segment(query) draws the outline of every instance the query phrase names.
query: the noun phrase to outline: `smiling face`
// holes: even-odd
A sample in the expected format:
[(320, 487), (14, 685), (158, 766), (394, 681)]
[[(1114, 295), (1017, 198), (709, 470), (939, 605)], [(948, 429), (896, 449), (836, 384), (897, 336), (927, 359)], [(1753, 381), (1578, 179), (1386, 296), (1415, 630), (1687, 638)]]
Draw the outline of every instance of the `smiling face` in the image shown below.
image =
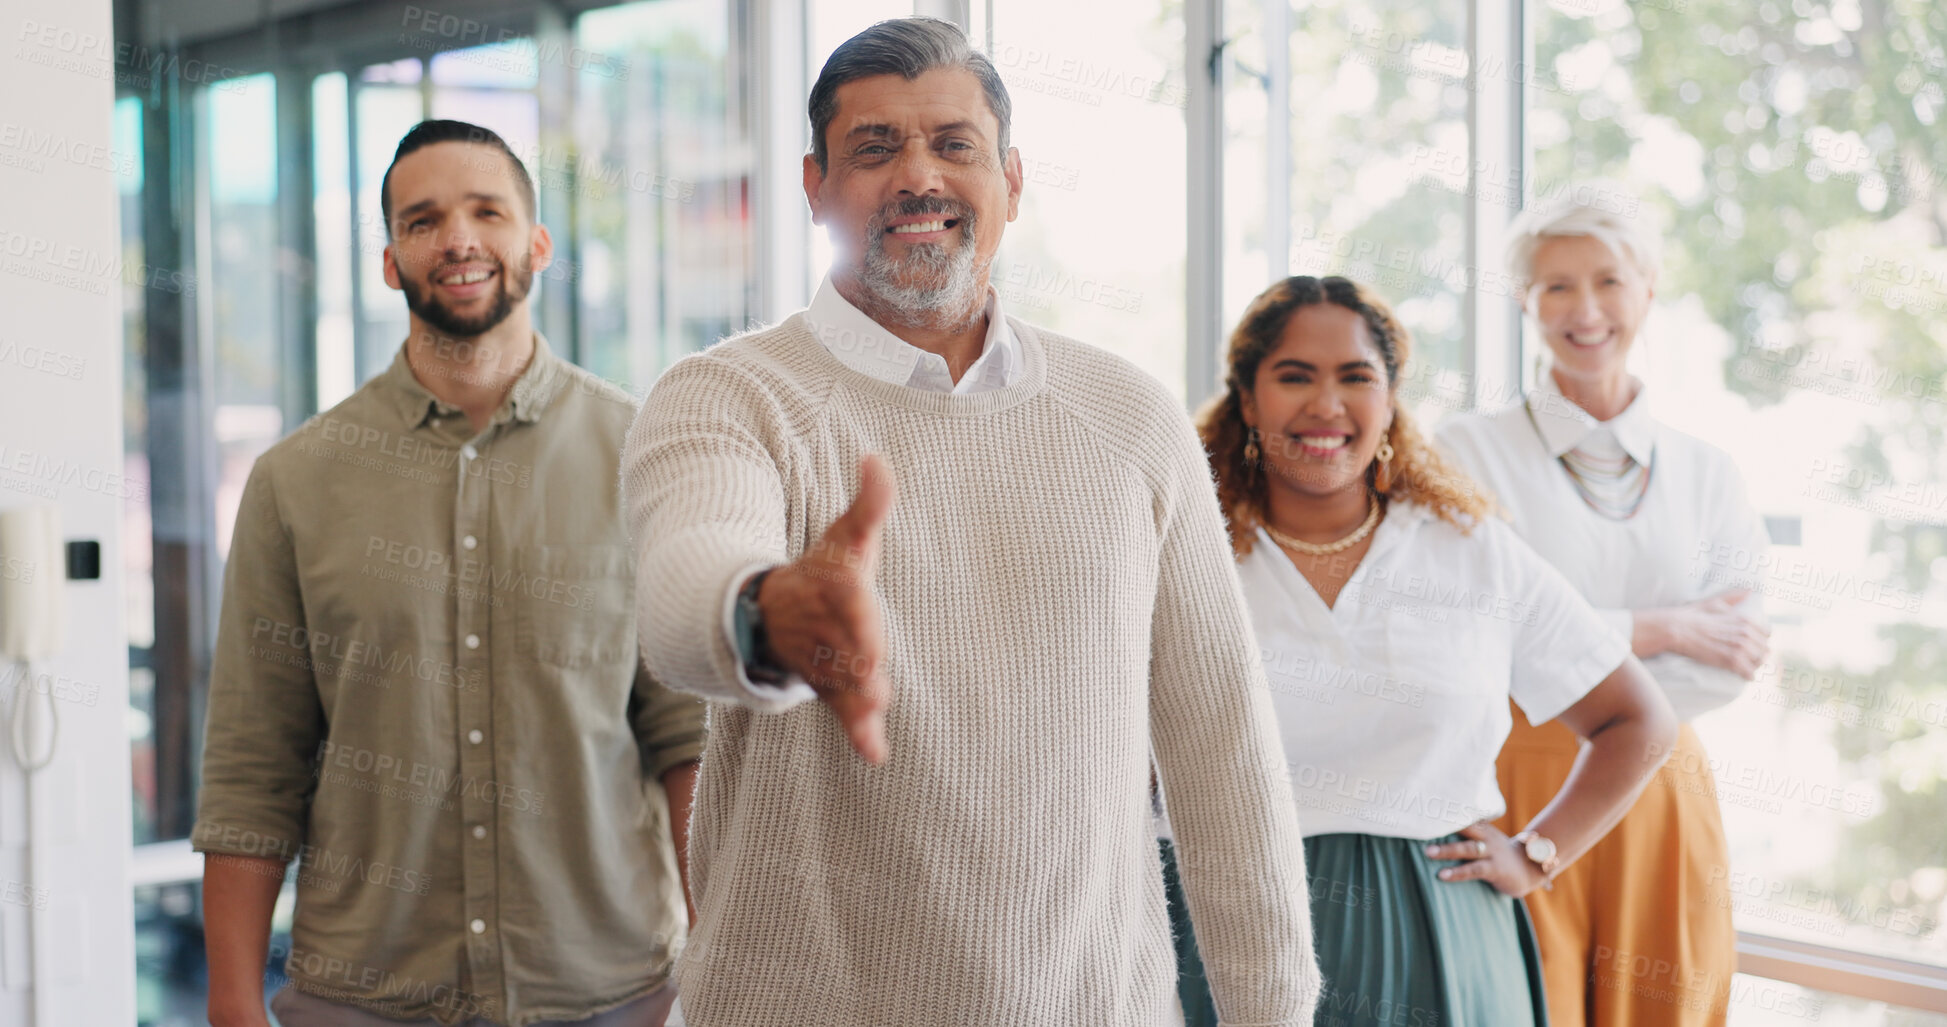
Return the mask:
[(1261, 455), (1270, 487), (1318, 497), (1365, 486), (1367, 469), (1392, 423), (1392, 401), (1383, 358), (1361, 314), (1335, 303), (1321, 302), (1300, 307), (1287, 321), (1275, 345), (1259, 365), (1251, 388), (1241, 397), (1244, 421), (1258, 431)]
[(1535, 250), (1531, 283), (1524, 299), (1552, 356), (1556, 373), (1576, 378), (1600, 380), (1624, 373), (1626, 356), (1654, 296), (1652, 283), (1632, 262), (1617, 255), (1601, 240), (1592, 236), (1546, 237)]
[(827, 130), (828, 167), (821, 171), (812, 157), (804, 158), (804, 187), (816, 223), (827, 227), (835, 251), (834, 278), (867, 294), (881, 311), (911, 323), (963, 322), (976, 315), (984, 299), (989, 268), (1007, 222), (1016, 217), (1023, 176), (1017, 151), (998, 152), (999, 124), (974, 73), (959, 68), (935, 68), (910, 81), (898, 75), (876, 75), (847, 82), (836, 90), (837, 111)]
[(386, 284), (403, 291), (409, 309), (435, 331), (458, 338), (476, 338), (501, 323), (527, 302), (534, 273), (547, 268), (553, 248), (547, 230), (533, 221), (508, 157), (491, 146), (461, 142), (444, 142), (426, 146), (401, 157), (391, 170), (389, 193), (392, 207), (391, 242), (383, 253)]

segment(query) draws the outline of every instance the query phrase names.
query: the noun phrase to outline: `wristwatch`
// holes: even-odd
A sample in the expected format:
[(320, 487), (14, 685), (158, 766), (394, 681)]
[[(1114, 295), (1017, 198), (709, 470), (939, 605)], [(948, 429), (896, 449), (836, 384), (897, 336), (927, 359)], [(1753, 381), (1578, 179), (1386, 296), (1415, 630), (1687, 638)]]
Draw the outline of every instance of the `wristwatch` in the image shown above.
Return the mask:
[(762, 585), (770, 570), (755, 573), (738, 592), (734, 608), (734, 625), (739, 659), (748, 678), (755, 683), (770, 685), (782, 685), (788, 680), (789, 672), (778, 664), (770, 647), (758, 598)]
[(1542, 873), (1544, 889), (1552, 890), (1552, 878), (1560, 868), (1560, 859), (1555, 842), (1528, 828), (1512, 836), (1511, 840), (1521, 846), (1525, 857), (1538, 866)]

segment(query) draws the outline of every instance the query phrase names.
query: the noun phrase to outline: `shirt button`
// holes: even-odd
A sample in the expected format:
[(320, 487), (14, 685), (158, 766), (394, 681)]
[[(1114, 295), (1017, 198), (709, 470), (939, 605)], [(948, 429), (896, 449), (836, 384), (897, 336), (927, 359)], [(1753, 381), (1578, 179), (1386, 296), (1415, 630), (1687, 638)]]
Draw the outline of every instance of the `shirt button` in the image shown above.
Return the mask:
[(486, 828), (482, 825), (475, 825), (472, 829), (473, 837), (477, 839), (484, 839), (486, 835)]
[(470, 534), (463, 537), (462, 542), (463, 549), (472, 550), (477, 547), (478, 542), (475, 536)]
[(486, 929), (486, 925), (483, 919), (476, 918), (471, 921), (469, 927), (473, 934), (483, 934)]
[(478, 634), (468, 634), (464, 640), (465, 645), (469, 650), (478, 649), (480, 642)]
[(478, 744), (482, 742), (484, 737), (483, 732), (478, 729), (473, 729), (468, 732), (468, 741), (473, 744)]
[(477, 458), (478, 454), (477, 449), (470, 444), (462, 445), (461, 452), (462, 457), (469, 460)]

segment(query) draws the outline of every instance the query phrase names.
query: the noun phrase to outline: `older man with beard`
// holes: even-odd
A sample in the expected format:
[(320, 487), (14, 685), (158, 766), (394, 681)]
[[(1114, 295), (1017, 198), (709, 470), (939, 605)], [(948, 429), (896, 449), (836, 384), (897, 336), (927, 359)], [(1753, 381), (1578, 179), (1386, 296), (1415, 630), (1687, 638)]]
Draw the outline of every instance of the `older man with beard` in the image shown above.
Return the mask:
[(630, 433), (622, 467), (637, 555), (639, 631), (647, 664), (661, 681), (712, 700), (712, 738), (693, 812), (692, 867), (699, 922), (676, 972), (692, 1027), (1016, 1024), (1117, 1027), (1178, 1023), (1174, 957), (1148, 803), (1152, 746), (1182, 854), (1182, 876), (1220, 1012), (1238, 1025), (1309, 1025), (1320, 984), (1312, 957), (1300, 837), (1261, 669), (1202, 452), (1177, 402), (1124, 360), (1004, 315), (987, 274), (1023, 187), (1019, 154), (1008, 145), (1009, 98), (993, 66), (948, 23), (916, 17), (879, 23), (837, 48), (810, 94), (813, 141), (803, 178), (814, 221), (828, 228), (838, 257), (809, 309), (680, 361), (654, 388)]
[(404, 136), (381, 187), (387, 283), (405, 294), (412, 330), (388, 370), (266, 452), (253, 468), (235, 520), (211, 680), (202, 792), (192, 844), (203, 853), (211, 1024), (265, 1027), (263, 985), (271, 917), (290, 859), (299, 860), (288, 984), (271, 1002), (282, 1027), (581, 1024), (585, 1027), (661, 1027), (675, 996), (668, 977), (686, 913), (677, 860), (703, 734), (702, 703), (659, 687), (638, 665), (617, 459), (634, 407), (626, 394), (554, 356), (529, 319), (531, 279), (553, 255), (527, 173), (497, 134), (459, 121), (428, 121)]

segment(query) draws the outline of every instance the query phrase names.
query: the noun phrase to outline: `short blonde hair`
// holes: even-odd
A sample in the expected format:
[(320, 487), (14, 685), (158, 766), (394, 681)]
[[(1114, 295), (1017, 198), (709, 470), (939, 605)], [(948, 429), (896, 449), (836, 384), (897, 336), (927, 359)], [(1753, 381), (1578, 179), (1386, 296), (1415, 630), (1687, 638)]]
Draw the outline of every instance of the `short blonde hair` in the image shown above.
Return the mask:
[(1657, 234), (1650, 232), (1643, 206), (1633, 194), (1613, 184), (1599, 181), (1563, 189), (1555, 200), (1523, 210), (1511, 226), (1507, 268), (1524, 289), (1533, 281), (1533, 260), (1544, 239), (1564, 237), (1591, 237), (1601, 242), (1620, 259), (1628, 262), (1653, 283), (1660, 270), (1660, 248)]

